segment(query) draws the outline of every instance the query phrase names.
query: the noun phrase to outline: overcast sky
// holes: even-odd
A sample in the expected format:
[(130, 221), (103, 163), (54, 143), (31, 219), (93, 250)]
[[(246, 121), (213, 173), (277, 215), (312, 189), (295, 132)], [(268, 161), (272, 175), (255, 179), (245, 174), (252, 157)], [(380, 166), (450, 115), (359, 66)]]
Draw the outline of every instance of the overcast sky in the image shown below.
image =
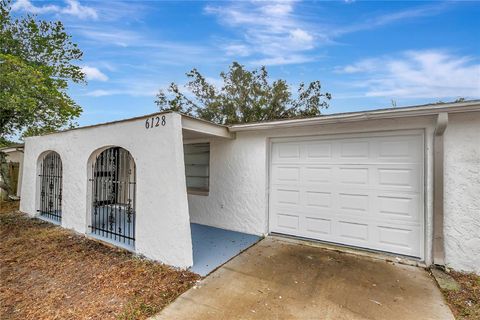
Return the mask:
[(334, 95), (328, 113), (371, 109), (391, 106), (392, 98), (399, 106), (453, 100), (459, 97), (480, 98), (480, 2), (452, 1), (447, 2), (391, 1), (387, 2), (339, 1), (240, 1), (177, 1), (36, 1), (20, 0), (13, 3), (15, 14), (34, 13), (43, 19), (60, 19), (84, 52), (82, 65), (89, 81), (87, 86), (75, 85), (70, 88), (71, 95), (85, 110), (78, 123), (83, 125), (131, 117), (157, 111), (154, 101), (156, 91), (174, 81), (180, 84), (186, 83), (185, 72), (196, 67), (213, 82), (218, 84), (218, 74), (236, 60), (250, 68), (266, 65), (273, 79), (284, 78), (295, 88), (301, 81), (321, 80), (324, 89)]

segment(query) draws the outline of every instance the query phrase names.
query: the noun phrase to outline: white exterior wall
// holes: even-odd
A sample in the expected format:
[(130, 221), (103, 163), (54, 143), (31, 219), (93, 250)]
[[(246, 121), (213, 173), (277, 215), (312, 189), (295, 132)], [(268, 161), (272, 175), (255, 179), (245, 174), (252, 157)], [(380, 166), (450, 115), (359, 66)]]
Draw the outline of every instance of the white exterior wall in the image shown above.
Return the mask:
[(260, 235), (268, 233), (268, 178), (270, 138), (277, 137), (305, 136), (365, 132), (419, 129), (423, 129), (425, 133), (425, 232), (425, 263), (430, 264), (432, 260), (432, 239), (433, 193), (433, 134), (435, 126), (435, 116), (404, 119), (397, 119), (366, 121), (352, 123), (332, 124), (247, 132), (237, 132), (235, 140), (228, 141), (216, 139), (211, 139), (210, 161), (210, 191), (208, 196), (188, 195), (191, 220), (194, 222), (242, 232)]
[(23, 152), (19, 151), (13, 151), (7, 153), (6, 160), (9, 162), (16, 162), (21, 163), (23, 160)]
[(444, 193), (444, 229), (446, 260), (448, 266), (458, 270), (473, 271), (480, 274), (480, 112), (449, 115), (449, 120), (445, 135), (445, 177), (444, 182), (445, 186)]
[(102, 148), (113, 146), (119, 146), (129, 151), (136, 162), (136, 232), (135, 251), (149, 258), (182, 268), (191, 266), (193, 262), (183, 155), (181, 115), (169, 112), (166, 116), (166, 125), (149, 129), (145, 129), (145, 118), (68, 131), (61, 133), (29, 138), (25, 139), (25, 148), (22, 192), (20, 209), (30, 215), (35, 217), (38, 204), (38, 160), (43, 153), (50, 150), (58, 152), (62, 160), (63, 173), (62, 226), (87, 235), (90, 231), (88, 227), (91, 214), (91, 200), (88, 180), (90, 173), (92, 154)]
[(246, 233), (261, 235), (267, 233), (267, 201), (266, 190), (267, 183), (265, 171), (267, 165), (266, 150), (267, 142), (265, 136), (252, 133), (238, 135), (236, 140), (210, 139), (210, 169), (209, 196), (188, 195), (191, 221), (193, 222)]

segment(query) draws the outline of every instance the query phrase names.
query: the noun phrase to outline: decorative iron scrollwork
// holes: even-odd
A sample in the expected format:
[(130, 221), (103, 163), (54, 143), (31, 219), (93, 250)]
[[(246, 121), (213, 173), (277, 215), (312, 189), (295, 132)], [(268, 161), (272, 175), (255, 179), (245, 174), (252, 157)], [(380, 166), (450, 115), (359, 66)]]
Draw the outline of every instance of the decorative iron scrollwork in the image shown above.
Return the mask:
[(59, 155), (54, 152), (50, 152), (42, 159), (39, 176), (40, 178), (40, 206), (38, 210), (40, 216), (45, 217), (51, 220), (57, 221), (61, 221), (62, 185), (62, 163)]
[(113, 226), (116, 221), (115, 222), (115, 218), (113, 214), (111, 213), (113, 212), (110, 212), (109, 219), (109, 227), (112, 232), (113, 230)]
[(130, 199), (128, 199), (127, 206), (127, 223), (131, 223), (131, 218), (133, 214), (132, 204), (132, 200)]
[(91, 228), (93, 233), (99, 236), (129, 245), (133, 245), (135, 240), (135, 165), (133, 159), (127, 150), (117, 147), (113, 147), (105, 150), (98, 155), (92, 167), (92, 174), (91, 185), (92, 195), (92, 205)]

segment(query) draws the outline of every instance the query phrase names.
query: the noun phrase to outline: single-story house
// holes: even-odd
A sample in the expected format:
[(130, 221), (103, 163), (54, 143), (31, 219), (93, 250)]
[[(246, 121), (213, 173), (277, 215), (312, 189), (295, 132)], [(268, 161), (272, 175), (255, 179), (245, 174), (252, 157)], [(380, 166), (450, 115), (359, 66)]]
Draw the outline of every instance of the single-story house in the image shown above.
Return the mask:
[(364, 250), (378, 251), (425, 263), (444, 265), (460, 270), (480, 272), (480, 100), (325, 115), (316, 117), (223, 126), (173, 112), (166, 112), (72, 129), (47, 135), (26, 138), (20, 210), (93, 237), (104, 240), (164, 263), (183, 268), (193, 266), (191, 223), (203, 225), (260, 236), (275, 234), (336, 244)]
[[(10, 182), (13, 192), (10, 196), (14, 196), (19, 197), (21, 192), (22, 173), (23, 165), (23, 152), (24, 144), (15, 144), (7, 147), (0, 148), (0, 152), (6, 153), (6, 160), (7, 164), (6, 173)], [(0, 201), (6, 199), (7, 193), (0, 189)], [(2, 176), (0, 174), (0, 181), (2, 180)]]

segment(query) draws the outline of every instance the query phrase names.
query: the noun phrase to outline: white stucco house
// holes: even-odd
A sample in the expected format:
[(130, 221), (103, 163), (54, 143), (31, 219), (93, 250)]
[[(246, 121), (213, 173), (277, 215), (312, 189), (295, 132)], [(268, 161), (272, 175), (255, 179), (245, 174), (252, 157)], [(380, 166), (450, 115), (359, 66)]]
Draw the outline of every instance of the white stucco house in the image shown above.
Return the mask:
[(445, 265), (460, 270), (480, 272), (480, 101), (463, 102), (325, 115), (311, 118), (222, 126), (172, 112), (162, 113), (68, 130), (48, 135), (26, 138), (21, 193), (21, 210), (93, 237), (108, 241), (158, 261), (182, 268), (193, 266), (191, 222), (260, 236), (274, 234), (307, 239), (396, 255), (424, 263)]

